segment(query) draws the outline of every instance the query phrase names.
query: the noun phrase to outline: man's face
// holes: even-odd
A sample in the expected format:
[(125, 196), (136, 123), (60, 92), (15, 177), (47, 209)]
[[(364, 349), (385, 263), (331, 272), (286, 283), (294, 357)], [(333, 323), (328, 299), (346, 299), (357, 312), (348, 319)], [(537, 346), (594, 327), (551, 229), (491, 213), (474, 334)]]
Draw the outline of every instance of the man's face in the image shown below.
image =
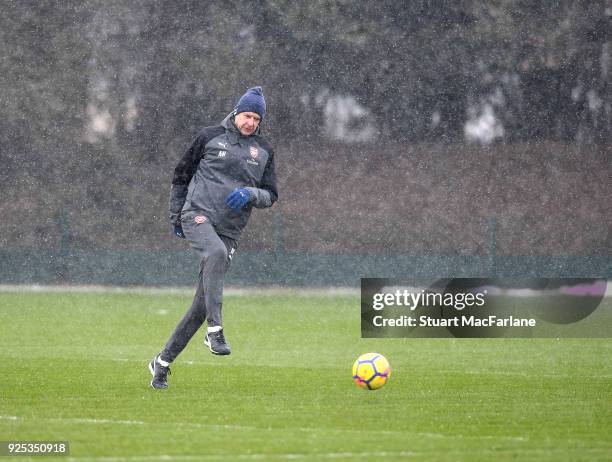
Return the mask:
[(258, 126), (260, 122), (261, 118), (257, 113), (251, 112), (241, 112), (235, 116), (234, 121), (237, 128), (238, 128), (242, 135), (248, 136), (254, 133)]

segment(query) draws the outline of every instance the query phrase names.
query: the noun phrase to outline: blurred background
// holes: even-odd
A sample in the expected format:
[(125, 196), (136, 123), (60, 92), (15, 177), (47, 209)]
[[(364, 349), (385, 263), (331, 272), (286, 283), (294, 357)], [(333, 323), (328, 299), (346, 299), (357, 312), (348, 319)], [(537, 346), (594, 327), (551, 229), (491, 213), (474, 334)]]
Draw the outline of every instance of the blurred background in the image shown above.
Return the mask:
[(262, 130), (275, 147), (281, 200), (271, 209), (254, 213), (228, 277), (228, 285), (357, 286), (360, 277), (486, 277), (530, 274), (539, 277), (612, 277), (612, 2), (606, 1), (357, 1), (146, 1), (142, 0), (4, 1), (0, 10), (0, 283), (155, 285), (192, 285), (197, 274), (197, 261), (184, 242), (172, 236), (167, 211), (170, 183), (176, 162), (200, 128), (219, 123), (249, 86), (263, 85), (268, 108)]

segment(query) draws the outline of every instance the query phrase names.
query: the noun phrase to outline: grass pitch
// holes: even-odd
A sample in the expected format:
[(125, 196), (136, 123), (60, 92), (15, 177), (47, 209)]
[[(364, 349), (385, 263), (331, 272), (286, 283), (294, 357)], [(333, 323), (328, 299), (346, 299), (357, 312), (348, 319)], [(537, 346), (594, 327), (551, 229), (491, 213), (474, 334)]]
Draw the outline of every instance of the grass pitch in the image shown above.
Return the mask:
[[(228, 357), (214, 357), (204, 346), (199, 332), (172, 367), (169, 390), (151, 390), (147, 362), (158, 352), (192, 299), (184, 295), (116, 293), (6, 293), (0, 293), (0, 440), (69, 440), (71, 456), (44, 460), (102, 461), (178, 461), (375, 460), (464, 461), (515, 460), (587, 461), (612, 459), (612, 339), (360, 339), (360, 300), (354, 296), (261, 295), (224, 297), (225, 332), (234, 352)], [(370, 351), (385, 354), (394, 369), (389, 385), (372, 393), (358, 388), (351, 381), (351, 364), (359, 354)], [(41, 460), (37, 458), (13, 457), (9, 460)]]

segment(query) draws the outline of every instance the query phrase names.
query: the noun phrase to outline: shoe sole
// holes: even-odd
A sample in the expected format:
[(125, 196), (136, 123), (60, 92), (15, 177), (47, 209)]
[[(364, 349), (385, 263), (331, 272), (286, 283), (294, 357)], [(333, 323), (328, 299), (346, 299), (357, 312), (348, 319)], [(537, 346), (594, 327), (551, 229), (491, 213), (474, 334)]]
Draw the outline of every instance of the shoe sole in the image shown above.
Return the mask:
[(231, 351), (225, 352), (227, 353), (222, 352), (218, 352), (212, 349), (212, 348), (209, 341), (207, 341), (208, 337), (206, 336), (205, 335), (204, 342), (205, 346), (207, 346), (211, 352), (212, 354), (217, 355), (221, 355), (219, 356), (226, 355), (230, 355), (231, 353)]

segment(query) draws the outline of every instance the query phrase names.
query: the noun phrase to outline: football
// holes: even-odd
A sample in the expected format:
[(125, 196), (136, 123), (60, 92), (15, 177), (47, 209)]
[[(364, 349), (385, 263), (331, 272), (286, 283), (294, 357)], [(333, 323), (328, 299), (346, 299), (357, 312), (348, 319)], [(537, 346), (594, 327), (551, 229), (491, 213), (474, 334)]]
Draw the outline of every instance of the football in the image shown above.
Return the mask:
[(356, 385), (364, 389), (371, 390), (375, 390), (379, 389), (385, 385), (391, 376), (391, 368), (389, 362), (383, 355), (376, 353), (365, 353), (358, 357), (354, 363), (352, 369), (353, 379)]

